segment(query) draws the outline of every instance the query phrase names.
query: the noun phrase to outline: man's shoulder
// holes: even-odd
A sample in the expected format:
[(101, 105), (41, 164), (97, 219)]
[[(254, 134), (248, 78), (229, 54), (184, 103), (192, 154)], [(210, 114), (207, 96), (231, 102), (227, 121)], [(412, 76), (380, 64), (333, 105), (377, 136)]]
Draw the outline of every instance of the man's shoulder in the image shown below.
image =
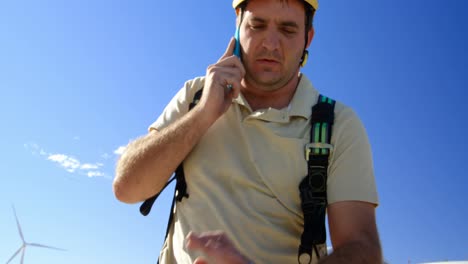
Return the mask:
[(304, 74), (302, 74), (300, 83), (302, 92), (300, 90), (298, 97), (305, 97), (308, 99), (302, 101), (310, 100), (314, 100), (315, 103), (317, 103), (320, 95), (325, 96), (335, 101), (335, 106), (334, 110), (335, 114), (335, 122), (346, 122), (352, 120), (353, 122), (359, 120), (359, 118), (357, 114), (353, 108), (345, 103), (339, 98), (335, 98), (333, 94), (328, 94), (317, 89), (315, 87), (310, 79)]
[(188, 105), (189, 103), (193, 101), (195, 96), (196, 96), (197, 92), (203, 88), (205, 81), (205, 77), (203, 76), (199, 76), (185, 81), (184, 85), (182, 87), (175, 96), (175, 100), (179, 102), (183, 102)]
[(186, 81), (184, 86), (189, 90), (192, 91), (192, 90), (195, 92), (203, 88), (205, 81), (205, 76), (198, 76)]

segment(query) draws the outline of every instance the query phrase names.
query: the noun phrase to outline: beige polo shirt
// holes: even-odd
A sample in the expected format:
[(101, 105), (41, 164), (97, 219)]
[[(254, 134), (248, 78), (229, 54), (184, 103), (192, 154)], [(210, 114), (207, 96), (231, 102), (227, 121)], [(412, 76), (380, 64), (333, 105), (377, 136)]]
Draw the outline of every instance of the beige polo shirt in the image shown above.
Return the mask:
[[(187, 189), (190, 197), (177, 204), (174, 224), (160, 256), (161, 263), (192, 263), (200, 253), (187, 251), (184, 245), (184, 239), (190, 230), (196, 232), (219, 230), (226, 232), (240, 251), (256, 263), (297, 263), (297, 254), (303, 227), (303, 217), (300, 205), (298, 186), (307, 173), (307, 163), (305, 159), (304, 147), (309, 141), (311, 108), (317, 101), (319, 94), (303, 74), (289, 108), (281, 109), (263, 109), (252, 112), (247, 102), (241, 95), (234, 100), (229, 110), (213, 124), (184, 161)], [(335, 123), (333, 127), (331, 143), (334, 147), (329, 159), (327, 194), (329, 203), (352, 200), (378, 203), (370, 146), (364, 127), (352, 109), (337, 102), (335, 109)], [(203, 76), (187, 82), (172, 100), (158, 119), (149, 128), (161, 130), (188, 112), (188, 107), (194, 96), (195, 92), (203, 87), (204, 81)]]

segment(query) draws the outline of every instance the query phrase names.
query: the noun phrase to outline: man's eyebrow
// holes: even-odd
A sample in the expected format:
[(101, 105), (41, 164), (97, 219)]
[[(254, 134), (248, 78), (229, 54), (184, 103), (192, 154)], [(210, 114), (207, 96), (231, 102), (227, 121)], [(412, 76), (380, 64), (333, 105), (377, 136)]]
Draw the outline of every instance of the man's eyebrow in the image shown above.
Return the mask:
[(251, 20), (254, 22), (262, 23), (266, 23), (267, 21), (265, 19), (258, 17), (253, 17)]
[[(293, 21), (280, 21), (278, 24), (281, 26), (287, 27), (291, 27), (298, 28), (299, 27), (297, 23)], [(263, 23), (267, 23), (267, 20), (260, 17), (252, 17), (251, 20), (252, 22)]]
[(299, 27), (297, 23), (293, 21), (284, 21), (279, 23), (281, 26), (292, 27), (298, 28)]

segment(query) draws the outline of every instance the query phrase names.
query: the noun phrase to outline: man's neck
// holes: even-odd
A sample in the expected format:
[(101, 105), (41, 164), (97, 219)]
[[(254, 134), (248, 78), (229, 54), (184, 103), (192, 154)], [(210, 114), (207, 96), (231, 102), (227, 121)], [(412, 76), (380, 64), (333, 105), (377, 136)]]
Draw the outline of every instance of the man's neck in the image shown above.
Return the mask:
[(273, 108), (277, 109), (281, 109), (287, 107), (290, 103), (294, 95), (300, 80), (300, 75), (298, 72), (287, 84), (282, 87), (278, 89), (274, 90), (257, 89), (251, 85), (247, 88), (244, 87), (241, 91), (244, 97), (253, 111), (260, 109)]

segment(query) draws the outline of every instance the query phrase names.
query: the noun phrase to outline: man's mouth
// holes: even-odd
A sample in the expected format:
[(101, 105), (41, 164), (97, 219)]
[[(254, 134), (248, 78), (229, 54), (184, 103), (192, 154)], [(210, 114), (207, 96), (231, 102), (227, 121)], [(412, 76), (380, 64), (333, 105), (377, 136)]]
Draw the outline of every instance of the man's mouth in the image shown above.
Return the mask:
[(257, 62), (261, 63), (259, 64), (271, 65), (275, 65), (279, 64), (279, 61), (275, 59), (267, 58), (259, 58), (261, 59), (257, 59)]

